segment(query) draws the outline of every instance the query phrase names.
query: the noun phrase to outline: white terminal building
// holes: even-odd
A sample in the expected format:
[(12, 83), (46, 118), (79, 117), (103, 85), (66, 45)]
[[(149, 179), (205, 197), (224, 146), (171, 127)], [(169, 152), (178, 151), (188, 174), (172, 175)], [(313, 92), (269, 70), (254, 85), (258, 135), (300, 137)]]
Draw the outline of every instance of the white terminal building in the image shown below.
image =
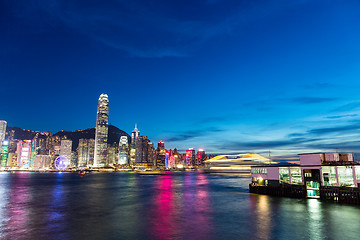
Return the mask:
[(271, 165), (255, 166), (251, 167), (252, 185), (278, 186), (282, 184), (301, 185), (305, 185), (308, 197), (319, 197), (319, 193), (320, 187), (360, 187), (360, 163), (355, 161), (354, 158), (353, 153), (339, 153), (316, 153), (300, 154), (300, 165)]

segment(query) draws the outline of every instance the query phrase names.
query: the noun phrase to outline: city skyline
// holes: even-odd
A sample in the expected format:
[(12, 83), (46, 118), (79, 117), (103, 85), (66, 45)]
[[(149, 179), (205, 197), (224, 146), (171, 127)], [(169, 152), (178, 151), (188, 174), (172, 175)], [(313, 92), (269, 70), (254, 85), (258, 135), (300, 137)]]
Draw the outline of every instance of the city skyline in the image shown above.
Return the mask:
[(135, 124), (155, 143), (164, 140), (169, 148), (187, 149), (191, 146), (195, 149), (204, 148), (208, 153), (255, 152), (266, 156), (268, 151), (278, 159), (295, 158), (299, 153), (328, 151), (359, 152), (360, 124), (358, 90), (360, 86), (358, 82), (360, 58), (358, 43), (360, 39), (360, 28), (356, 23), (360, 21), (360, 3), (356, 1), (339, 2), (317, 1), (278, 2), (214, 1), (184, 2), (176, 1), (171, 3), (136, 1), (129, 3), (111, 1), (105, 4), (99, 1), (85, 2), (36, 1), (31, 6), (24, 1), (11, 2), (0, 2), (2, 11), (0, 24), (2, 33), (0, 54), (3, 97), (0, 119), (7, 121), (8, 126), (15, 126), (32, 130), (57, 132), (63, 130), (76, 130), (96, 127), (96, 99), (102, 93), (108, 94), (110, 99), (109, 122), (130, 134)]

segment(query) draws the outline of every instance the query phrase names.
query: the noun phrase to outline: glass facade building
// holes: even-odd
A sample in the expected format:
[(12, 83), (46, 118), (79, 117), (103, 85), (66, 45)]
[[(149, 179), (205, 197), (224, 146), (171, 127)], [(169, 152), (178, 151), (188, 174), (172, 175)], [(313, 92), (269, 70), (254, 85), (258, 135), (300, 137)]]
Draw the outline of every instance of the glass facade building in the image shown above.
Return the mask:
[(94, 157), (95, 141), (94, 139), (79, 139), (79, 142), (77, 150), (77, 167), (83, 168), (85, 167), (92, 166), (93, 164)]
[(107, 151), (108, 129), (109, 106), (108, 94), (101, 94), (98, 101), (97, 116), (95, 134), (95, 145), (94, 162), (93, 166), (96, 167), (103, 167), (106, 165), (107, 155)]
[(125, 136), (121, 136), (119, 142), (119, 151), (118, 164), (121, 165), (128, 165), (129, 163), (129, 149), (128, 138)]

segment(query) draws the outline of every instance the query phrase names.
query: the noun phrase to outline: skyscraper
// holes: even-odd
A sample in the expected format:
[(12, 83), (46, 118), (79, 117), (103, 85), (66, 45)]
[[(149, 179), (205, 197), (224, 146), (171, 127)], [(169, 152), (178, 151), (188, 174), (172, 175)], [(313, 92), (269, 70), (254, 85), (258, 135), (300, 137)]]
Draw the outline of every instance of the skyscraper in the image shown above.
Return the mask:
[(118, 156), (117, 154), (118, 148), (117, 144), (113, 143), (115, 144), (109, 145), (111, 144), (108, 144), (107, 151), (107, 161), (106, 165), (108, 166), (112, 166), (117, 163)]
[(64, 139), (65, 140), (61, 140), (60, 152), (60, 156), (66, 157), (67, 162), (65, 163), (69, 166), (70, 165), (72, 149), (72, 140)]
[(190, 149), (186, 150), (186, 155), (185, 164), (188, 166), (192, 165), (193, 167), (195, 164), (195, 150), (192, 148), (188, 148)]
[(138, 137), (139, 137), (140, 133), (140, 132), (137, 128), (137, 124), (135, 124), (135, 127), (133, 131), (132, 130), (131, 141), (131, 145), (134, 146), (135, 146), (135, 142)]
[(125, 136), (121, 136), (119, 142), (119, 151), (118, 164), (121, 165), (125, 165), (129, 164), (129, 151), (128, 138)]
[(156, 166), (159, 167), (165, 167), (165, 156), (166, 154), (165, 145), (164, 141), (159, 141), (158, 144), (158, 146), (156, 150)]
[(20, 168), (29, 169), (30, 165), (31, 154), (32, 148), (32, 140), (22, 140), (24, 141), (19, 141), (17, 145), (17, 164)]
[(199, 149), (196, 155), (196, 165), (203, 165), (205, 160), (206, 160), (206, 155), (204, 149)]
[(101, 94), (98, 101), (97, 116), (96, 126), (95, 133), (95, 146), (94, 163), (93, 167), (103, 167), (106, 165), (107, 153), (108, 127), (108, 123), (109, 105), (108, 95), (106, 94)]
[(5, 138), (6, 129), (7, 125), (7, 122), (3, 120), (0, 120), (0, 152), (2, 148), (2, 144)]
[(79, 144), (77, 150), (77, 156), (78, 158), (77, 163), (77, 167), (84, 168), (82, 167), (87, 167), (93, 165), (94, 152), (95, 144), (95, 140), (93, 139), (79, 139)]
[[(136, 164), (141, 163), (149, 163), (148, 160), (148, 145), (150, 142), (150, 140), (144, 135), (142, 135), (137, 138), (135, 142), (136, 155), (135, 156), (135, 162)], [(152, 165), (152, 161), (150, 164)]]

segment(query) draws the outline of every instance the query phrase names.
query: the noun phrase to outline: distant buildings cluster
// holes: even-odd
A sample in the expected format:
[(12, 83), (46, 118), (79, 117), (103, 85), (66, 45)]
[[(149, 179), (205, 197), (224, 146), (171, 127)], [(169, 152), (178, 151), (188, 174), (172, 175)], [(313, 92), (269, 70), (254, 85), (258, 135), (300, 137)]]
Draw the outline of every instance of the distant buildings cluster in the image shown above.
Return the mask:
[(95, 132), (95, 138), (82, 138), (73, 140), (65, 133), (61, 135), (53, 135), (49, 132), (43, 133), (44, 132), (30, 131), (36, 136), (31, 139), (19, 139), (15, 138), (15, 131), (7, 129), (7, 122), (3, 120), (0, 121), (0, 158), (1, 168), (12, 169), (28, 169), (41, 170), (77, 168), (79, 169), (90, 168), (152, 168), (165, 169), (197, 167), (202, 166), (207, 158), (204, 149), (199, 149), (196, 153), (194, 149), (190, 149), (182, 154), (178, 152), (176, 148), (173, 150), (166, 150), (164, 141), (158, 142), (156, 150), (154, 144), (144, 135), (141, 136), (136, 124), (134, 130), (132, 131), (131, 138), (126, 135), (120, 135), (116, 142), (112, 143), (108, 143), (109, 131), (108, 118), (109, 120), (109, 100), (107, 94), (101, 94), (98, 101), (97, 114)]

